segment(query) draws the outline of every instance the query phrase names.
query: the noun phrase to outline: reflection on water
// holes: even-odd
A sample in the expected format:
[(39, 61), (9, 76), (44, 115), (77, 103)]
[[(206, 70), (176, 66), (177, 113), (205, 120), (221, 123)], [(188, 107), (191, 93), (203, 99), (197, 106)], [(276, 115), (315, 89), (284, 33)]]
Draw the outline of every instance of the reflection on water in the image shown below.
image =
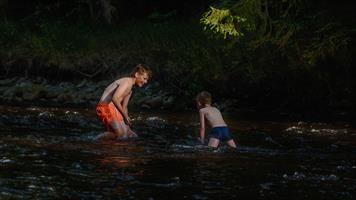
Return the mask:
[(163, 114), (137, 113), (133, 115), (134, 129), (140, 137), (136, 140), (95, 142), (93, 138), (103, 130), (93, 111), (77, 109), (0, 107), (1, 116), (0, 121), (0, 199), (181, 199), (212, 199), (261, 198), (276, 199), (354, 199), (356, 188), (356, 153), (356, 130), (346, 124), (330, 124), (299, 122), (247, 121), (227, 117), (227, 121), (240, 146), (236, 151), (224, 146), (216, 150), (200, 145), (196, 140), (198, 127), (196, 114)]

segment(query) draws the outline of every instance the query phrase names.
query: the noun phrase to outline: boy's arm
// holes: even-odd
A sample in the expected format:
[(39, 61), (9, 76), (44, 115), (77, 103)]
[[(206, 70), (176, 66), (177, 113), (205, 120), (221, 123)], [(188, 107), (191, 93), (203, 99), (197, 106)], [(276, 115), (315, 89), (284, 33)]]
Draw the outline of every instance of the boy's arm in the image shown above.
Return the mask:
[(129, 114), (129, 110), (127, 108), (128, 104), (129, 106), (129, 102), (132, 92), (131, 90), (130, 93), (126, 96), (122, 102), (122, 108), (123, 108), (126, 115), (128, 116)]
[(127, 118), (130, 123), (130, 119), (128, 113), (128, 105), (132, 92), (131, 90), (130, 93), (125, 97), (124, 97), (122, 105), (123, 109), (123, 111), (128, 118)]
[(205, 135), (205, 122), (204, 111), (203, 113), (200, 109), (199, 113), (200, 119), (200, 140), (203, 144), (204, 143)]
[(116, 90), (113, 96), (112, 100), (114, 104), (118, 110), (123, 116), (125, 121), (128, 119), (127, 111), (126, 114), (123, 107), (124, 106), (120, 103), (123, 102), (124, 96), (125, 93), (129, 86), (129, 85), (124, 82), (125, 83), (120, 84)]

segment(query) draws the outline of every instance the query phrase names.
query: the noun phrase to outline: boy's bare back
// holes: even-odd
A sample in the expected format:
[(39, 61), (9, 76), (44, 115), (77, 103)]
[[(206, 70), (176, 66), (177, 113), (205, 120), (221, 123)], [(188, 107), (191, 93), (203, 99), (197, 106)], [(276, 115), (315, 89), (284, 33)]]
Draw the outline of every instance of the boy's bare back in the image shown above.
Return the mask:
[(130, 93), (132, 88), (132, 84), (130, 84), (130, 78), (126, 77), (124, 77), (113, 82), (108, 86), (106, 88), (103, 93), (102, 98), (101, 96), (100, 102), (104, 102), (108, 103), (108, 102), (112, 101), (113, 95), (114, 97), (115, 92), (118, 87), (123, 87), (124, 91), (124, 93), (123, 97), (128, 96)]
[(206, 119), (208, 123), (212, 128), (216, 127), (227, 126), (222, 116), (220, 111), (215, 107), (209, 106), (206, 107), (199, 110), (200, 115), (203, 115), (205, 119)]

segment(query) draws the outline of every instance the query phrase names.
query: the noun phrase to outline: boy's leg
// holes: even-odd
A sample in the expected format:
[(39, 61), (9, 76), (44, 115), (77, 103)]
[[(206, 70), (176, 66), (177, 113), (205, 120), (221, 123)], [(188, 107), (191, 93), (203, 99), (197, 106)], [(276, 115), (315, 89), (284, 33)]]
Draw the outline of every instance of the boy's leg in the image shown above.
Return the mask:
[(133, 137), (137, 137), (137, 134), (133, 131), (131, 130), (130, 126), (129, 126), (125, 123), (122, 121), (118, 122), (120, 123), (118, 127), (119, 127), (118, 129), (119, 133), (118, 134), (124, 137), (133, 138)]
[(228, 141), (227, 140), (227, 144), (231, 147), (236, 148), (236, 145), (233, 139), (232, 139)]
[(210, 138), (209, 141), (208, 146), (211, 147), (217, 148), (219, 144), (220, 140), (215, 138)]
[(113, 121), (113, 123), (111, 125), (112, 129), (113, 129), (115, 134), (118, 139), (123, 139), (127, 138), (128, 134), (128, 130), (126, 124), (122, 121)]
[(93, 139), (95, 140), (111, 140), (116, 138), (116, 134), (113, 132), (107, 131), (105, 132), (100, 134)]
[(99, 134), (96, 138), (95, 136), (95, 140), (113, 140), (119, 138), (123, 138), (125, 137), (127, 133), (127, 129), (123, 126), (121, 122), (114, 120), (110, 125), (109, 123), (110, 129), (110, 131), (107, 131), (101, 134)]
[(133, 131), (131, 130), (129, 126), (128, 126), (122, 121), (113, 121), (110, 125), (110, 127), (112, 131), (107, 131), (99, 135), (94, 139), (97, 140), (108, 140), (119, 139), (123, 139), (137, 137), (137, 134)]

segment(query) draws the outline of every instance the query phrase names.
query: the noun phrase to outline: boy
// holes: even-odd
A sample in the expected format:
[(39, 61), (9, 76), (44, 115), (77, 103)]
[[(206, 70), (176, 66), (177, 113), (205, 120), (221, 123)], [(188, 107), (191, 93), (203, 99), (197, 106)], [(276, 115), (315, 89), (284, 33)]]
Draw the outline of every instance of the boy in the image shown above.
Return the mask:
[(106, 127), (107, 131), (97, 136), (96, 139), (102, 140), (105, 139), (124, 139), (128, 137), (138, 137), (130, 128), (131, 124), (131, 120), (128, 114), (128, 103), (132, 93), (132, 87), (135, 85), (141, 87), (146, 84), (152, 73), (150, 69), (142, 64), (138, 64), (129, 77), (124, 77), (117, 80), (112, 83), (106, 87), (96, 108), (97, 115), (104, 125)]
[(220, 141), (226, 141), (229, 146), (235, 148), (236, 148), (236, 145), (230, 134), (229, 130), (227, 126), (227, 125), (223, 119), (220, 111), (216, 108), (212, 106), (211, 105), (212, 97), (211, 99), (211, 94), (208, 92), (204, 91), (200, 93), (199, 93), (196, 98), (197, 106), (199, 110), (200, 122), (200, 136), (199, 140), (203, 143), (204, 143), (205, 133), (205, 119), (209, 125), (210, 125), (212, 129), (211, 134), (208, 145), (210, 147), (214, 147), (214, 148), (218, 147)]

